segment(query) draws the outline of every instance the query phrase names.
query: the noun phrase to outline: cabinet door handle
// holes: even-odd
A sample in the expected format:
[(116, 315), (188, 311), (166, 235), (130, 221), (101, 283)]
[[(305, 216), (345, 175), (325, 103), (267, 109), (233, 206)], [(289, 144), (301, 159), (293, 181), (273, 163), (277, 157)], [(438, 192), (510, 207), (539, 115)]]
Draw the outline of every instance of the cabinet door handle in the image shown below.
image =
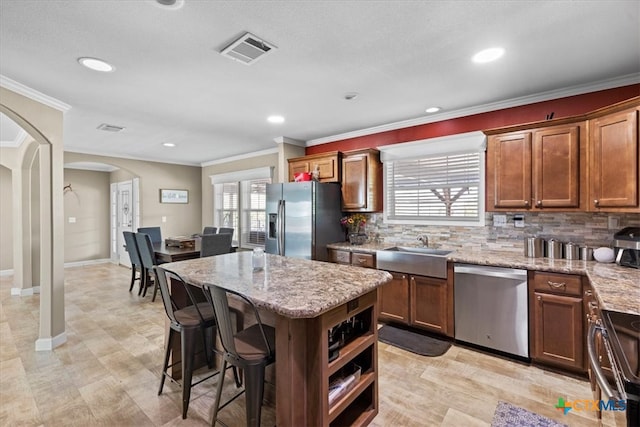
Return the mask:
[(542, 201), (540, 200), (539, 199), (536, 203), (537, 206), (542, 206)]
[(542, 297), (541, 296), (537, 296), (537, 300), (540, 301), (541, 301)]
[(588, 289), (590, 290), (586, 290), (584, 294), (589, 297), (592, 296), (592, 290)]
[(527, 206), (529, 206), (530, 202), (529, 204), (529, 201), (524, 201), (524, 205)]
[(599, 200), (597, 199), (594, 200), (594, 205), (597, 207), (599, 204)]
[(566, 283), (564, 282), (555, 282), (549, 281), (547, 282), (550, 287), (554, 289), (566, 289)]

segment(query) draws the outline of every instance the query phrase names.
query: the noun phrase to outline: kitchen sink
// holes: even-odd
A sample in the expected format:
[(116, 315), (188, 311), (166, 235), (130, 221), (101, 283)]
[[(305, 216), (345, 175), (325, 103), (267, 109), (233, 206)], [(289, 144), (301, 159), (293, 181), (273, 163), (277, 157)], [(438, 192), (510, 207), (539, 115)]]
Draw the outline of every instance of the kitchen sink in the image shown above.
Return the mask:
[(446, 256), (454, 251), (422, 247), (411, 247), (397, 246), (388, 249), (376, 251), (376, 267), (383, 270), (441, 278), (447, 278), (447, 260)]

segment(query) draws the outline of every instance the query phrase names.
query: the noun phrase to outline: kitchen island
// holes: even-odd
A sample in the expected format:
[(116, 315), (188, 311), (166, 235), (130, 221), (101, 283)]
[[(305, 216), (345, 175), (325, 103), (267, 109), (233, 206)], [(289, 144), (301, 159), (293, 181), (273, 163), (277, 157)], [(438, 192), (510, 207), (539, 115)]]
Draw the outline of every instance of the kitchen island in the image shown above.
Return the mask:
[[(239, 292), (246, 296), (259, 308), (274, 315), (276, 332), (276, 425), (281, 426), (348, 424), (367, 425), (378, 412), (377, 349), (377, 287), (391, 281), (391, 275), (383, 271), (266, 254), (264, 270), (253, 272), (251, 251), (234, 253), (166, 264), (162, 266), (177, 273), (191, 285), (201, 287), (208, 283)], [(361, 334), (343, 346), (337, 359), (329, 361), (328, 336), (330, 329), (349, 319), (362, 326)], [(360, 380), (350, 391), (330, 406), (328, 402), (329, 382), (351, 367), (354, 362), (361, 368)]]

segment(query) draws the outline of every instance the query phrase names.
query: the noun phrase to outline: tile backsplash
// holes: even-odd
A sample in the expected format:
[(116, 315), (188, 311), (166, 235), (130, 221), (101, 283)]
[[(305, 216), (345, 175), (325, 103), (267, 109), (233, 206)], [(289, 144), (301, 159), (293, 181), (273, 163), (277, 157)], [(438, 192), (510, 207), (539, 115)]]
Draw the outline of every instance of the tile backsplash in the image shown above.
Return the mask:
[[(514, 228), (513, 213), (506, 213), (507, 223), (502, 227), (493, 226), (493, 213), (485, 213), (485, 227), (384, 224), (383, 214), (370, 214), (366, 230), (371, 240), (377, 236), (385, 242), (416, 244), (418, 235), (423, 234), (428, 235), (430, 247), (461, 248), (468, 250), (503, 250), (523, 253), (524, 247), (524, 238), (532, 236), (557, 239), (566, 242), (572, 242), (591, 247), (610, 246), (615, 232), (625, 227), (632, 226), (640, 227), (640, 214), (572, 213), (524, 213), (524, 228)], [(609, 217), (618, 223), (617, 228), (609, 229)]]

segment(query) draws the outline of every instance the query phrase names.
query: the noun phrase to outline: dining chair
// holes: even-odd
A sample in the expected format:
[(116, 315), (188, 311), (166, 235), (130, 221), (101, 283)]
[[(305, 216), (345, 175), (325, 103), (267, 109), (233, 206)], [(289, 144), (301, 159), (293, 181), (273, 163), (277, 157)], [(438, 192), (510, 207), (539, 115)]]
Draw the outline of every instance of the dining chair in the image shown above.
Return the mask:
[[(224, 374), (219, 377), (215, 402), (212, 412), (211, 427), (216, 424), (218, 411), (246, 392), (245, 407), (247, 426), (260, 426), (261, 410), (264, 392), (265, 367), (275, 362), (275, 329), (262, 323), (257, 308), (247, 297), (240, 293), (213, 285), (204, 285), (205, 294), (213, 307), (218, 324), (218, 329), (223, 351), (223, 364), (220, 372), (225, 372), (228, 364), (238, 368), (244, 371), (244, 390), (234, 396), (221, 406), (220, 404), (224, 380)], [(234, 334), (232, 330), (231, 313), (228, 301), (228, 294), (234, 295), (242, 300), (252, 309), (257, 323), (239, 331)]]
[(204, 234), (201, 238), (201, 246), (200, 257), (205, 257), (223, 254), (231, 252), (232, 238), (232, 234)]
[[(173, 381), (178, 382), (166, 371), (176, 363), (181, 363), (181, 369), (182, 379), (180, 383), (182, 390), (182, 418), (186, 419), (189, 405), (191, 388), (196, 385), (222, 372), (216, 371), (194, 383), (192, 380), (197, 336), (201, 334), (204, 351), (209, 368), (213, 368), (213, 356), (215, 349), (216, 318), (210, 302), (197, 302), (191, 289), (178, 274), (154, 265), (152, 270), (156, 282), (159, 286), (166, 314), (169, 320), (169, 327), (166, 339), (166, 345), (160, 385), (158, 395), (162, 393), (166, 376)], [(172, 294), (168, 281), (172, 281), (172, 286), (178, 286), (187, 293), (187, 304), (180, 305)], [(179, 361), (175, 362), (177, 354), (173, 358), (174, 362), (169, 365), (169, 360), (172, 354), (173, 342), (179, 335), (181, 341), (180, 356)]]
[[(129, 256), (131, 264), (131, 281), (130, 285), (129, 292), (131, 292), (134, 286), (136, 280), (140, 280), (140, 286), (139, 295), (142, 291), (143, 282), (144, 274), (144, 269), (140, 257), (139, 252), (135, 238), (135, 233), (128, 231), (123, 231), (124, 238), (127, 252)], [(138, 273), (138, 277), (136, 277), (136, 273)]]
[[(150, 236), (145, 233), (140, 232), (135, 234), (136, 241), (143, 268), (143, 275), (144, 281), (142, 295), (144, 297), (146, 296), (147, 288), (151, 284), (150, 281), (152, 277), (152, 271), (153, 267), (162, 263), (157, 261)], [(154, 291), (152, 299), (152, 302), (155, 301), (158, 289), (158, 284), (157, 280), (154, 280)]]
[(205, 226), (202, 234), (204, 235), (215, 234), (216, 234), (217, 230), (217, 227), (213, 227)]
[(229, 234), (233, 235), (234, 233), (234, 228), (220, 227), (218, 231), (218, 234)]
[(161, 243), (162, 241), (161, 227), (141, 227), (137, 229), (138, 233), (144, 233), (149, 235), (151, 239), (152, 243)]

